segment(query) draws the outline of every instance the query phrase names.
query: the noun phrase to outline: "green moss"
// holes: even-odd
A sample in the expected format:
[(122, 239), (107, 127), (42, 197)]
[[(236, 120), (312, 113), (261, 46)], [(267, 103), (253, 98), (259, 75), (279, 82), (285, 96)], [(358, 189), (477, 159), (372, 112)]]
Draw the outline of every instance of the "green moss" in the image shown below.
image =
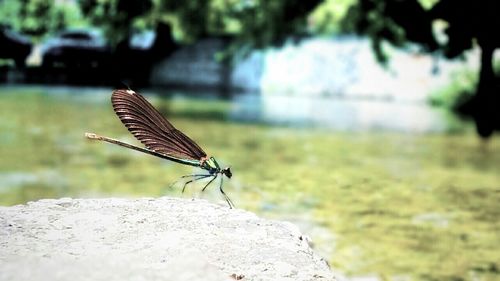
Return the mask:
[[(500, 203), (500, 142), (496, 138), (487, 144), (481, 143), (472, 131), (453, 134), (431, 135), (410, 135), (390, 133), (341, 133), (318, 130), (280, 128), (254, 124), (240, 124), (226, 121), (229, 103), (196, 99), (152, 99), (175, 125), (194, 139), (223, 165), (231, 165), (235, 176), (224, 187), (238, 207), (254, 211), (266, 217), (300, 221), (306, 216), (309, 224), (328, 229), (331, 237), (312, 236), (318, 250), (333, 248), (328, 257), (333, 267), (349, 275), (375, 275), (388, 280), (410, 275), (411, 280), (495, 280), (499, 279)], [(211, 197), (212, 201), (223, 201), (215, 187), (199, 195), (200, 185), (188, 188), (186, 194), (180, 194), (180, 187), (167, 188), (178, 177), (196, 170), (107, 144), (84, 140), (83, 133), (89, 131), (136, 143), (114, 114), (109, 103), (109, 91), (102, 91), (102, 96), (88, 96), (65, 94), (54, 95), (36, 88), (2, 88), (0, 92), (0, 205), (10, 205), (46, 197), (147, 196)]]

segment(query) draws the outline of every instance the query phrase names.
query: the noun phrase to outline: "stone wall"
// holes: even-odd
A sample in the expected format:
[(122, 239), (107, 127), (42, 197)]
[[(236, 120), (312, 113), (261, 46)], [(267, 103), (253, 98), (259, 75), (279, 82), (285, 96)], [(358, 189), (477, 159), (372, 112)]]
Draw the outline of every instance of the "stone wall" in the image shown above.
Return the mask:
[(192, 45), (186, 46), (180, 49), (167, 58), (156, 64), (151, 73), (151, 81), (152, 85), (161, 86), (176, 85), (174, 86), (192, 87), (221, 88), (225, 83), (223, 75), (225, 66), (216, 60), (216, 54), (224, 49), (225, 43), (222, 39), (211, 38), (202, 40)]

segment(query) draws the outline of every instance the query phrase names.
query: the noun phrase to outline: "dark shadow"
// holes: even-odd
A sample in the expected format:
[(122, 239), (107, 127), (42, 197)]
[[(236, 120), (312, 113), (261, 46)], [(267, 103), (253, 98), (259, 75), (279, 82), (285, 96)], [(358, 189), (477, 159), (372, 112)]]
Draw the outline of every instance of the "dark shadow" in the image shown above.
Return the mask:
[(500, 11), (500, 1), (493, 0), (477, 1), (455, 0), (441, 0), (431, 9), (430, 13), (432, 17), (446, 20), (450, 24), (446, 31), (449, 38), (448, 42), (444, 47), (444, 53), (447, 57), (452, 58), (459, 56), (465, 51), (472, 48), (474, 39), (481, 48), (481, 67), (479, 75), (479, 80), (475, 94), (471, 99), (465, 102), (456, 109), (460, 114), (471, 117), (475, 121), (478, 134), (484, 138), (490, 137), (494, 131), (500, 131), (500, 79), (494, 71), (493, 66), (493, 54), (496, 48), (500, 48), (500, 36), (498, 36), (498, 28), (500, 25), (500, 18), (498, 14)]
[(21, 68), (25, 68), (25, 62), (27, 57), (31, 52), (32, 47), (32, 43), (29, 38), (13, 30), (8, 26), (0, 23), (0, 58), (5, 59), (12, 59), (15, 63), (16, 67)]
[[(458, 110), (462, 114), (473, 118), (476, 124), (478, 134), (484, 138), (490, 137), (494, 131), (500, 131), (500, 102), (499, 79), (493, 69), (493, 52), (500, 47), (500, 37), (497, 30), (500, 25), (500, 1), (496, 0), (473, 1), (461, 0), (440, 0), (429, 10), (424, 9), (418, 0), (359, 0), (350, 9), (343, 22), (343, 29), (348, 32), (354, 32), (368, 36), (372, 39), (374, 51), (380, 61), (384, 63), (389, 59), (383, 51), (382, 42), (389, 42), (394, 45), (403, 47), (408, 42), (416, 43), (423, 47), (421, 51), (442, 54), (448, 58), (457, 58), (473, 47), (475, 40), (481, 49), (481, 68), (479, 76), (479, 80), (474, 97), (462, 105)], [(432, 29), (432, 22), (439, 19), (448, 22), (445, 32), (448, 38), (447, 42), (438, 44)]]
[(152, 68), (155, 63), (170, 56), (173, 52), (179, 48), (179, 45), (174, 41), (170, 25), (160, 22), (157, 26), (155, 31), (156, 35), (155, 39), (150, 49), (142, 49), (134, 48), (130, 45), (131, 35), (130, 35), (118, 44), (115, 51), (112, 55), (112, 65), (111, 70), (113, 74), (113, 86), (122, 88), (125, 82), (130, 88), (145, 87), (149, 85), (149, 79)]

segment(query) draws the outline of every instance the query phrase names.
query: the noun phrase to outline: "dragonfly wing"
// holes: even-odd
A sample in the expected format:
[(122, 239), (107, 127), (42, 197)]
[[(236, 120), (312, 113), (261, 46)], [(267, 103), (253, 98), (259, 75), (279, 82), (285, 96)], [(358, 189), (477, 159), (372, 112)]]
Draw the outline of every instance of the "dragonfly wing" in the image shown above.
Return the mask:
[(149, 149), (159, 153), (183, 159), (195, 160), (199, 160), (207, 156), (205, 152), (191, 139), (183, 133), (177, 129), (166, 119), (141, 95), (131, 90), (114, 90), (111, 99), (114, 110), (121, 121), (134, 136)]

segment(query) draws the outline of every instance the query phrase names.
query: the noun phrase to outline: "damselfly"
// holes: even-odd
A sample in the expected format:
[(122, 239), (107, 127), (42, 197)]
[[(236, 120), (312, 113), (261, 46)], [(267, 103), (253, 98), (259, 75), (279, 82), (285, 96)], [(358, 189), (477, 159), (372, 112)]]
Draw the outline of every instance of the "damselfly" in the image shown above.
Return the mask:
[(183, 193), (188, 184), (206, 178), (211, 178), (201, 191), (204, 191), (220, 174), (220, 180), (219, 189), (231, 209), (234, 205), (223, 189), (223, 174), (231, 179), (232, 173), (229, 167), (221, 168), (214, 157), (207, 156), (203, 149), (185, 134), (178, 130), (165, 118), (141, 95), (132, 90), (127, 90), (121, 89), (113, 91), (111, 99), (114, 110), (121, 121), (126, 127), (141, 143), (145, 145), (145, 148), (139, 147), (110, 138), (91, 133), (86, 133), (85, 136), (89, 139), (103, 141), (145, 153), (182, 164), (201, 168), (209, 172), (206, 174), (196, 174), (184, 176), (180, 178), (192, 178), (184, 183), (182, 190)]

